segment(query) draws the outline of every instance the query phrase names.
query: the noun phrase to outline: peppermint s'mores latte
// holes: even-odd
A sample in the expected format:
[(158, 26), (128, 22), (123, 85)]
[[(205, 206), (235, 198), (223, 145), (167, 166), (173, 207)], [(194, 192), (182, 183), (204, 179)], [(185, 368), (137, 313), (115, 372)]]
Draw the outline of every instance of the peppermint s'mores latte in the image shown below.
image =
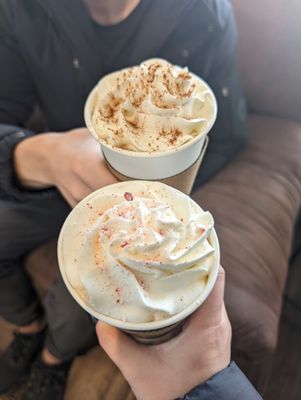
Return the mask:
[(108, 186), (93, 193), (76, 206), (69, 215), (62, 229), (59, 240), (58, 252), (60, 267), (65, 283), (73, 296), (91, 315), (108, 323), (130, 332), (138, 339), (153, 340), (172, 331), (206, 299), (215, 282), (219, 266), (219, 247), (211, 214), (202, 210), (194, 201), (184, 194), (164, 184), (156, 182), (130, 181)]

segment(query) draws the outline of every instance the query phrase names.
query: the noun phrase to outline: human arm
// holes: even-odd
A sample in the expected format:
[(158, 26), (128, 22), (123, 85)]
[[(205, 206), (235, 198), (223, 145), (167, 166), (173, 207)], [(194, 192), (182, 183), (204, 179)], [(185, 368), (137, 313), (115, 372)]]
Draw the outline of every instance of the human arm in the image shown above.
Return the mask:
[(86, 128), (80, 128), (64, 133), (53, 133), (38, 135), (28, 139), (18, 144), (15, 150), (15, 169), (21, 183), (25, 186), (38, 189), (53, 186), (57, 188), (72, 207), (90, 193), (99, 188), (116, 182), (117, 180), (108, 170), (98, 144), (95, 139), (91, 136)]
[(28, 70), (21, 57), (17, 41), (15, 35), (14, 16), (9, 3), (5, 1), (0, 3), (0, 56), (1, 62), (0, 85), (0, 186), (0, 197), (17, 198), (20, 194), (19, 188), (15, 183), (15, 179), (13, 171), (13, 152), (14, 146), (27, 137), (34, 134), (30, 131), (23, 128), (33, 109), (36, 102), (36, 98), (33, 90), (34, 86)]
[(83, 128), (62, 133), (52, 132), (38, 135), (23, 128), (37, 101), (35, 91), (35, 87), (28, 67), (23, 59), (13, 24), (14, 16), (8, 3), (4, 1), (0, 6), (0, 57), (2, 61), (0, 79), (0, 197), (21, 201), (38, 196), (48, 196), (54, 193), (54, 187), (58, 189), (72, 207), (84, 197), (97, 188), (116, 182), (116, 178), (107, 169), (98, 144), (89, 134), (87, 130)]
[[(230, 355), (231, 329), (223, 301), (224, 283), (224, 272), (221, 270), (215, 287), (206, 301), (185, 323), (182, 333), (170, 341), (156, 346), (147, 346), (137, 343), (117, 329), (102, 323), (98, 323), (97, 332), (100, 344), (120, 369), (124, 376), (131, 386), (138, 400), (171, 400), (183, 397), (190, 400), (202, 399), (207, 400), (215, 399), (226, 400), (257, 400), (261, 398), (234, 364), (229, 365)], [(223, 393), (221, 397), (215, 395)]]

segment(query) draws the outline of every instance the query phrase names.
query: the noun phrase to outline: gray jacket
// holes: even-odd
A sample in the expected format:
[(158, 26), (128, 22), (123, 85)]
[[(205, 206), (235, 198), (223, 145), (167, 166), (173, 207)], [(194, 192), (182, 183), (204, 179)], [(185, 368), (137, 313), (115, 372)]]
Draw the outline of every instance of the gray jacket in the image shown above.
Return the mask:
[(223, 370), (204, 383), (195, 388), (183, 398), (186, 400), (260, 400), (262, 398), (247, 379), (234, 362), (232, 362), (229, 367)]

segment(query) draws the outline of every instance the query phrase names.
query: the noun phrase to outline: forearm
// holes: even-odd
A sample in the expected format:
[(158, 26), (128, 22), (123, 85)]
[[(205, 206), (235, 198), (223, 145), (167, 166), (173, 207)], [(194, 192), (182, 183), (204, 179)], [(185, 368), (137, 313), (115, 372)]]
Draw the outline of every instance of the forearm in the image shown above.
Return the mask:
[(34, 133), (18, 126), (5, 124), (0, 124), (0, 197), (8, 200), (22, 202), (36, 198), (38, 196), (47, 197), (52, 196), (55, 190), (51, 189), (38, 190), (23, 186), (16, 175), (14, 164), (14, 151), (18, 145), (34, 137)]
[(262, 400), (262, 398), (234, 362), (232, 362), (228, 368), (224, 369), (206, 382), (191, 390), (184, 398), (186, 400), (217, 400), (215, 399), (224, 400)]

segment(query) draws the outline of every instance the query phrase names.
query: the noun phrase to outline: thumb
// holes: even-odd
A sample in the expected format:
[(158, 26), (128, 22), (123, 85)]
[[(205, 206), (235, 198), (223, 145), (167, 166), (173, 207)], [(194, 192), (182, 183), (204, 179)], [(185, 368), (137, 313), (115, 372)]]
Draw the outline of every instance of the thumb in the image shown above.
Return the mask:
[(220, 267), (218, 275), (217, 280), (212, 291), (206, 300), (193, 315), (189, 323), (193, 325), (204, 326), (214, 326), (219, 323), (221, 319), (223, 314), (224, 300), (225, 274), (224, 268)]
[(140, 355), (142, 350), (141, 345), (137, 343), (132, 339), (124, 333), (118, 329), (105, 323), (99, 321), (96, 326), (96, 331), (99, 343), (104, 350), (112, 360), (121, 370), (126, 367), (129, 359), (138, 359)]

